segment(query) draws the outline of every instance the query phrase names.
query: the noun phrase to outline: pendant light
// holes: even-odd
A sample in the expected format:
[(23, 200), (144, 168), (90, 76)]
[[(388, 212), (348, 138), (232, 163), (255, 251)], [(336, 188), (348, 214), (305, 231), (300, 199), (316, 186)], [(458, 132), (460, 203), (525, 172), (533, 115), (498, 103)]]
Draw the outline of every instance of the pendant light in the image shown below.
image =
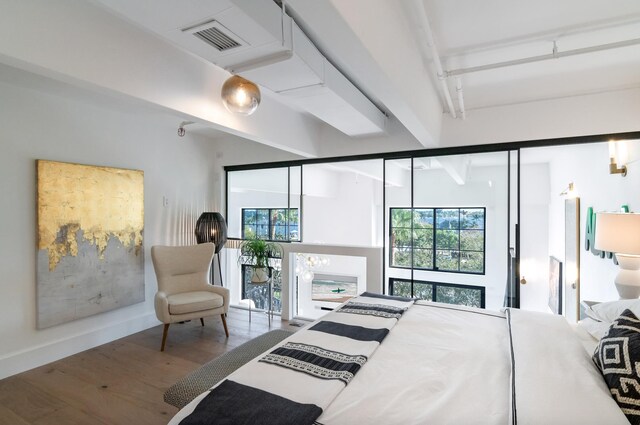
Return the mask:
[(251, 115), (257, 108), (260, 102), (261, 98), (259, 87), (254, 83), (239, 76), (235, 75), (225, 81), (222, 87), (221, 94), (222, 99), (225, 106), (230, 112), (245, 115)]

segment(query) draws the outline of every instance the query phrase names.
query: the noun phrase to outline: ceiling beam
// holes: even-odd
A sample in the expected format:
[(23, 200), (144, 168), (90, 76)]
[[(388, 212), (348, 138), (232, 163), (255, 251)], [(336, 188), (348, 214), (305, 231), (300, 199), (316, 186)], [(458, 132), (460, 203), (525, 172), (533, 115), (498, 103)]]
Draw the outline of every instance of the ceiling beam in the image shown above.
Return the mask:
[(95, 4), (81, 0), (35, 0), (27, 2), (3, 2), (0, 18), (0, 61), (11, 66), (108, 95), (132, 98), (175, 113), (182, 118), (176, 121), (176, 129), (183, 118), (254, 141), (306, 157), (316, 157), (320, 122), (279, 102), (274, 94), (264, 90), (261, 105), (253, 115), (247, 117), (229, 113), (222, 104), (220, 94), (222, 84), (230, 75), (227, 71), (185, 52), (137, 27)]

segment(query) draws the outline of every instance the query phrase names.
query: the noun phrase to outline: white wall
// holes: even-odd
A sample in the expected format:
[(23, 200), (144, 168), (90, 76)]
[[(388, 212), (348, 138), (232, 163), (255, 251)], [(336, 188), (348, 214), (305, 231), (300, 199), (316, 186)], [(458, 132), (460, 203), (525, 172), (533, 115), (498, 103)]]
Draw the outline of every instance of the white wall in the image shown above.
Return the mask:
[[(144, 110), (139, 107), (69, 90), (59, 86), (48, 93), (0, 81), (0, 186), (2, 218), (0, 222), (0, 342), (0, 378), (40, 365), (158, 324), (154, 314), (153, 299), (157, 286), (149, 253), (151, 245), (192, 243), (193, 224), (203, 210), (217, 208), (216, 193), (210, 162), (216, 151), (213, 143), (186, 136), (180, 139), (175, 132), (181, 119)], [(36, 330), (36, 284), (35, 277), (36, 239), (36, 159), (43, 159), (144, 170), (145, 187), (145, 302), (42, 330)], [(169, 206), (163, 207), (163, 195), (169, 199)], [(37, 87), (47, 87), (47, 83), (38, 80)]]
[[(549, 213), (549, 234), (550, 254), (564, 260), (564, 201), (562, 197), (557, 196), (570, 182), (574, 183), (577, 194), (580, 198), (580, 259), (581, 299), (595, 301), (608, 301), (618, 299), (618, 295), (613, 282), (619, 268), (610, 259), (601, 259), (584, 250), (585, 238), (586, 212), (588, 207), (593, 207), (594, 212), (616, 211), (624, 204), (629, 205), (631, 211), (640, 212), (640, 156), (634, 156), (635, 161), (627, 165), (629, 174), (625, 177), (608, 174), (608, 147), (606, 142), (572, 147), (549, 149), (552, 160), (550, 164), (551, 180), (551, 201)], [(639, 154), (640, 141), (626, 142), (634, 145)]]
[(447, 116), (443, 120), (441, 146), (472, 145), (490, 143), (526, 141), (530, 140), (623, 132), (639, 131), (638, 116), (640, 116), (640, 87), (630, 89), (539, 101), (469, 110), (464, 121), (453, 119)]

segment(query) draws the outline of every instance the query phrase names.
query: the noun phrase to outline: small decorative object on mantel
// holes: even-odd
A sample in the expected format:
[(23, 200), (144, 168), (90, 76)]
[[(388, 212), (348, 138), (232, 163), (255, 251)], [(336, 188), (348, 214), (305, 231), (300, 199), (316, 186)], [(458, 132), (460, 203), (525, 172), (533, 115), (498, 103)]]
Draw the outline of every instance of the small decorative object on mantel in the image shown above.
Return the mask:
[[(196, 223), (195, 231), (196, 239), (198, 244), (205, 243), (213, 243), (215, 246), (215, 254), (218, 258), (218, 267), (220, 275), (220, 283), (222, 287), (223, 285), (220, 256), (219, 253), (224, 246), (227, 240), (227, 226), (226, 221), (222, 215), (218, 212), (203, 212)], [(214, 283), (213, 274), (213, 263), (210, 272), (211, 274), (210, 279), (212, 284)]]
[(249, 265), (253, 268), (251, 283), (264, 283), (268, 281), (270, 277), (270, 269), (273, 265), (271, 260), (281, 259), (283, 255), (283, 251), (282, 246), (278, 243), (255, 238), (257, 239), (249, 239), (242, 242), (239, 247), (240, 253), (238, 260), (238, 265)]

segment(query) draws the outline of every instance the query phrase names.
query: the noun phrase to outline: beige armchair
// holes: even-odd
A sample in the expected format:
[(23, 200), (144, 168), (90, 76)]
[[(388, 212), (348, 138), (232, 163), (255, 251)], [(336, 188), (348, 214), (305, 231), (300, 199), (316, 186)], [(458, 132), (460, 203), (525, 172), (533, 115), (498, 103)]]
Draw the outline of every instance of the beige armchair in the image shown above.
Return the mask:
[(155, 310), (157, 317), (164, 325), (161, 351), (164, 351), (169, 325), (173, 323), (200, 318), (203, 327), (205, 317), (216, 315), (221, 315), (226, 337), (229, 337), (225, 316), (229, 308), (229, 290), (225, 288), (211, 285), (207, 282), (215, 248), (211, 242), (198, 245), (190, 246), (153, 246), (150, 250), (158, 284), (158, 291), (155, 297)]

